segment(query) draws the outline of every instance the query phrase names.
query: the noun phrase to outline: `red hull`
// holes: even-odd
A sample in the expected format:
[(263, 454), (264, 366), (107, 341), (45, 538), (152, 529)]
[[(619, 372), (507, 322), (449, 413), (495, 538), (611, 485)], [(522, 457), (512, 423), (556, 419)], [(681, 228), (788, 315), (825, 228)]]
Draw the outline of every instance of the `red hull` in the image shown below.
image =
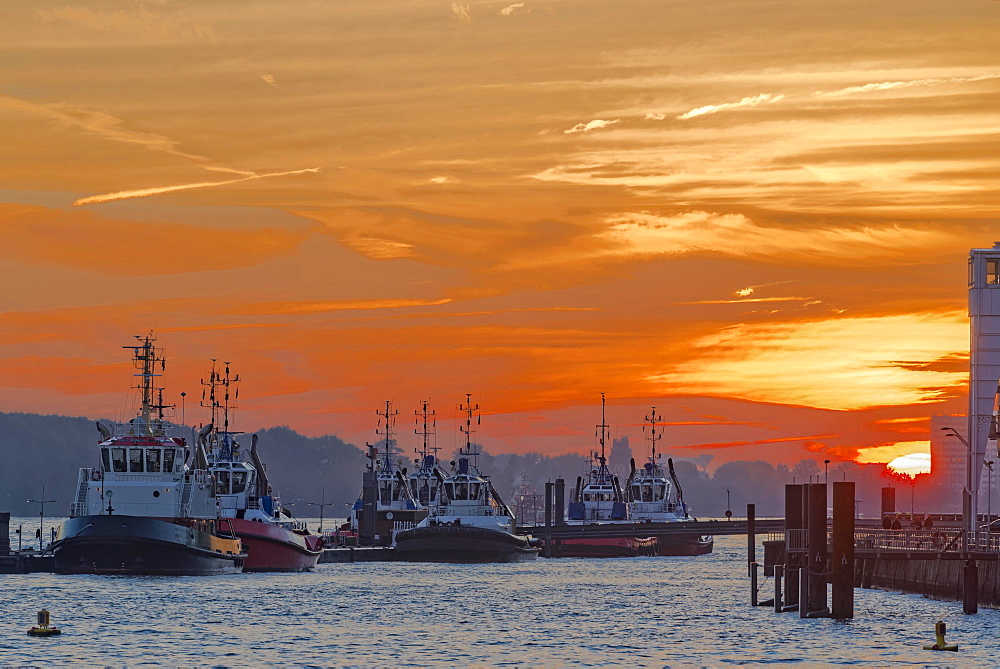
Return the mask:
[(632, 557), (642, 555), (657, 555), (657, 543), (655, 538), (645, 538), (625, 537), (618, 538), (566, 539), (557, 541), (556, 554), (560, 557)]
[(312, 569), (317, 563), (322, 552), (320, 535), (303, 535), (279, 526), (233, 518), (218, 520), (220, 530), (227, 533), (231, 522), (233, 530), (243, 543), (247, 556), (244, 565), (244, 571), (283, 571), (296, 572)]

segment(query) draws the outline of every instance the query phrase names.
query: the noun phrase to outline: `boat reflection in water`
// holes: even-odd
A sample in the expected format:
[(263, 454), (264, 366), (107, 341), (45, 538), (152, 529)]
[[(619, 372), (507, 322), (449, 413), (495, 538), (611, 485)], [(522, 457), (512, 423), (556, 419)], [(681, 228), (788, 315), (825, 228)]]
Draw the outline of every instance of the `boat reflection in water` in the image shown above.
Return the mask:
[(225, 534), (219, 531), (213, 478), (207, 469), (204, 451), (198, 445), (193, 468), (185, 462), (191, 455), (184, 438), (167, 435), (169, 425), (164, 420), (163, 390), (154, 383), (165, 367), (162, 351), (154, 347), (154, 338), (150, 334), (131, 347), (138, 372), (141, 407), (136, 418), (113, 427), (97, 423), (103, 438), (99, 445), (100, 468), (81, 468), (69, 519), (63, 522), (52, 545), (56, 573), (195, 575), (239, 573), (246, 557), (240, 542), (227, 525)]
[(466, 422), (462, 430), (466, 437), (466, 442), (452, 471), (441, 483), (436, 500), (431, 504), (428, 515), (417, 527), (396, 533), (396, 553), (399, 560), (441, 562), (516, 562), (536, 559), (540, 548), (528, 537), (516, 534), (514, 514), (502, 499), (489, 479), (479, 471), (476, 460), (478, 455), (471, 443), (472, 421), (473, 413), (478, 407), (471, 404), (471, 396), (467, 396), (466, 403), (461, 408), (466, 412)]

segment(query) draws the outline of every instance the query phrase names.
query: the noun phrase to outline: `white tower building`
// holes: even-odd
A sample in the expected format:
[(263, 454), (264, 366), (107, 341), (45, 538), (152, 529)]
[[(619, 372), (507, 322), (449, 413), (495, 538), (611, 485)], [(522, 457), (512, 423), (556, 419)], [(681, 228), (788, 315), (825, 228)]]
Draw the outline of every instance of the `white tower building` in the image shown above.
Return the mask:
[(989, 442), (993, 441), (992, 457), (996, 455), (996, 423), (995, 414), (998, 385), (1000, 378), (1000, 242), (995, 242), (994, 247), (987, 249), (971, 249), (969, 261), (969, 312), (971, 324), (968, 435), (969, 456), (966, 465), (966, 485), (969, 495), (969, 529), (975, 537), (978, 524), (978, 490)]

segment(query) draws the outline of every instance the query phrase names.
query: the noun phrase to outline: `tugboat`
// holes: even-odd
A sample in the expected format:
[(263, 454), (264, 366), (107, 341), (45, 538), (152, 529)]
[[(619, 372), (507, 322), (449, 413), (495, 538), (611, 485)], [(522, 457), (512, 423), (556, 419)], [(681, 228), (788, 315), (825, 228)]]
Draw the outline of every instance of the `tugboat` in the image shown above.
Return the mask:
[[(400, 468), (401, 462), (397, 462), (395, 431), (395, 418), (399, 412), (393, 410), (391, 401), (386, 401), (384, 410), (379, 410), (380, 421), (376, 433), (383, 437), (382, 460), (377, 463), (377, 448), (368, 443), (369, 472), (376, 470), (375, 482), (376, 491), (374, 524), (367, 527), (369, 531), (374, 527), (374, 536), (370, 539), (381, 545), (388, 546), (392, 544), (395, 533), (400, 530), (414, 527), (427, 516), (427, 510), (416, 502), (411, 486), (406, 477), (406, 468)], [(352, 519), (353, 530), (364, 536), (364, 494), (354, 503)]]
[(126, 423), (110, 427), (98, 421), (100, 468), (81, 468), (69, 519), (62, 523), (52, 547), (56, 574), (205, 575), (240, 573), (247, 555), (229, 525), (223, 533), (219, 529), (213, 478), (208, 470), (204, 451), (198, 445), (193, 468), (186, 463), (191, 452), (183, 438), (168, 435), (164, 412), (163, 389), (154, 385), (166, 366), (161, 349), (154, 347), (154, 337), (137, 335), (138, 344), (130, 347), (138, 372), (141, 407), (137, 416)]
[(514, 515), (498, 494), (490, 480), (479, 471), (476, 461), (478, 455), (471, 443), (473, 412), (480, 407), (471, 405), (471, 395), (467, 395), (466, 403), (459, 408), (466, 412), (466, 424), (461, 430), (466, 436), (465, 448), (460, 449), (457, 463), (451, 463), (456, 468), (440, 483), (441, 491), (429, 514), (417, 527), (397, 533), (395, 550), (399, 560), (409, 561), (464, 563), (513, 562), (532, 560), (538, 556), (539, 548), (529, 537), (516, 534)]
[[(605, 416), (606, 401), (603, 392), (601, 396), (602, 405), (601, 424), (597, 426), (600, 452), (591, 451), (591, 469), (585, 484), (582, 477), (578, 477), (573, 496), (568, 508), (568, 525), (587, 525), (626, 522), (629, 518), (625, 495), (618, 478), (611, 473), (608, 467), (605, 450), (609, 432)], [(648, 537), (611, 537), (605, 538), (590, 537), (586, 538), (559, 540), (555, 552), (562, 557), (626, 557), (655, 554), (656, 540)]]
[[(697, 520), (689, 515), (680, 484), (676, 476), (671, 458), (667, 459), (669, 480), (660, 463), (656, 448), (657, 441), (663, 437), (655, 430), (662, 420), (653, 407), (650, 415), (645, 419), (648, 424), (650, 449), (649, 458), (641, 470), (636, 471), (634, 458), (632, 462), (632, 471), (626, 485), (628, 506), (632, 522), (664, 523), (683, 522), (693, 522)], [(688, 556), (706, 554), (713, 550), (714, 538), (708, 535), (690, 535), (660, 534), (656, 536), (659, 556)]]
[[(297, 572), (313, 569), (322, 554), (322, 537), (317, 534), (310, 534), (304, 522), (295, 520), (273, 492), (257, 450), (257, 434), (252, 435), (249, 459), (244, 455), (237, 437), (243, 433), (230, 430), (230, 414), (238, 397), (238, 386), (233, 394), (230, 389), (240, 381), (239, 376), (230, 374), (229, 362), (224, 363), (224, 372), (217, 371), (214, 359), (209, 379), (201, 381), (204, 387), (201, 406), (211, 408), (211, 422), (199, 431), (199, 447), (207, 453), (208, 469), (215, 477), (215, 494), (219, 502), (218, 526), (220, 530), (232, 528), (243, 543), (247, 553), (243, 571), (254, 572), (276, 571)], [(223, 422), (222, 430), (217, 427), (220, 415)]]

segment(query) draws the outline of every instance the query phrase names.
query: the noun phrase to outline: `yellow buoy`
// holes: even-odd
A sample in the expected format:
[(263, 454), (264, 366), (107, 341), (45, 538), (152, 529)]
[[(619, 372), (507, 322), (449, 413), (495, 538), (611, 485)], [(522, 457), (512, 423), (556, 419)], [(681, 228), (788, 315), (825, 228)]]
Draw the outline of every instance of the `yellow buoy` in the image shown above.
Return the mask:
[(49, 624), (49, 612), (44, 609), (37, 613), (37, 625), (28, 630), (27, 634), (31, 636), (44, 637), (53, 636), (61, 634), (61, 630)]
[(938, 621), (935, 625), (935, 632), (936, 640), (934, 644), (924, 645), (922, 649), (929, 650), (958, 651), (958, 646), (954, 644), (946, 644), (945, 640), (946, 624), (942, 621)]

